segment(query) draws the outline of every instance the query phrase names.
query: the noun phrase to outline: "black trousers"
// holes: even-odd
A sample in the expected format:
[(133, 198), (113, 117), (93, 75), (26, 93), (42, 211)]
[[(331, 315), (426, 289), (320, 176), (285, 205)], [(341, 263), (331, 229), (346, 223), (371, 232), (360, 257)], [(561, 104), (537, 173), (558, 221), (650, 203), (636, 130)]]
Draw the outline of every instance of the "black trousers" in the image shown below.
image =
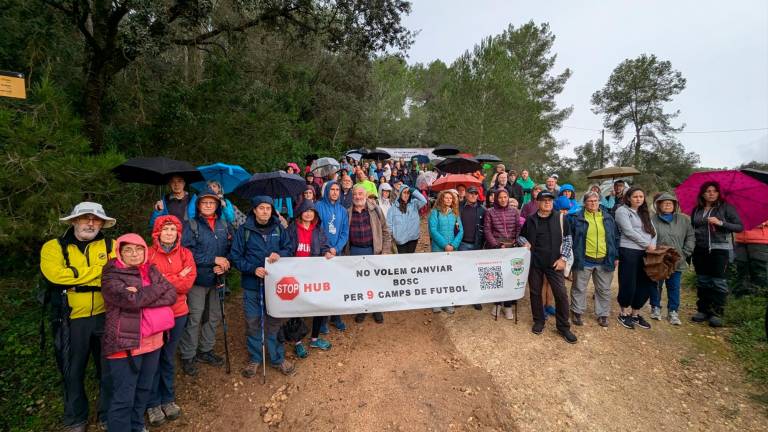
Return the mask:
[(619, 266), (618, 270), (619, 276), (619, 289), (617, 299), (620, 307), (625, 308), (630, 307), (635, 310), (640, 310), (650, 298), (651, 289), (658, 289), (657, 284), (650, 279), (645, 271), (643, 259), (645, 255), (645, 250), (641, 250), (619, 247)]
[(557, 271), (553, 268), (539, 268), (532, 266), (529, 272), (528, 281), (530, 290), (531, 306), (533, 319), (535, 323), (544, 323), (545, 319), (543, 302), (542, 297), (542, 290), (544, 282), (544, 277), (549, 282), (554, 296), (556, 311), (556, 328), (559, 330), (565, 330), (570, 329), (569, 318), (569, 302), (564, 280), (564, 276), (562, 271)]
[(63, 378), (64, 402), (64, 426), (72, 426), (87, 423), (89, 414), (88, 399), (86, 394), (84, 380), (89, 358), (93, 358), (100, 385), (98, 409), (98, 418), (102, 421), (107, 421), (107, 411), (111, 402), (112, 385), (105, 359), (102, 354), (101, 347), (101, 338), (104, 332), (105, 313), (94, 316), (75, 319), (70, 320), (70, 334), (69, 338), (70, 348), (68, 374), (62, 370), (63, 360), (63, 353), (57, 348), (56, 353), (57, 363)]
[(413, 240), (400, 245), (396, 245), (397, 250), (398, 254), (407, 254), (414, 253), (417, 246), (418, 240)]
[(716, 249), (708, 250), (705, 248), (696, 247), (693, 254), (693, 263), (697, 277), (696, 287), (697, 289), (697, 311), (713, 315), (722, 316), (727, 299), (729, 289), (726, 277), (727, 268), (729, 263), (729, 251)]
[(311, 338), (315, 339), (319, 337), (320, 332), (320, 328), (327, 318), (328, 317), (319, 316), (315, 316), (312, 321)]

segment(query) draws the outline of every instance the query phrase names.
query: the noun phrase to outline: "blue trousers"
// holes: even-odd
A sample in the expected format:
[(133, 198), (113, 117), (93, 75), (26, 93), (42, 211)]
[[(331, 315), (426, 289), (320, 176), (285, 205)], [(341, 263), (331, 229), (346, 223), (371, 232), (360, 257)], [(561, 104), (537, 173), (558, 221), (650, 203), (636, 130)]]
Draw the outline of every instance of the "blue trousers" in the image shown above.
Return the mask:
[(670, 278), (665, 281), (659, 281), (656, 289), (651, 289), (650, 296), (650, 305), (656, 307), (661, 307), (661, 292), (664, 285), (666, 283), (667, 293), (667, 307), (668, 311), (678, 311), (680, 303), (680, 294), (681, 276), (682, 272), (676, 271), (671, 274)]
[[(246, 343), (251, 362), (256, 363), (262, 363), (262, 307), (261, 288), (258, 290), (245, 289), (243, 295), (245, 316), (247, 328), (246, 332), (247, 336)], [(266, 339), (266, 346), (270, 359), (272, 365), (281, 365), (285, 359), (285, 350), (284, 345), (278, 342), (277, 336), (282, 322), (277, 318), (272, 317), (265, 313), (264, 320), (265, 327), (264, 332)]]
[[(154, 376), (156, 372), (161, 350), (159, 349), (151, 352), (129, 358), (115, 359), (108, 359), (107, 363), (112, 379), (114, 391), (108, 413), (108, 431), (113, 432), (141, 432), (144, 428), (144, 415), (151, 392)], [(135, 373), (130, 364), (131, 359), (136, 367)]]
[(174, 381), (175, 377), (175, 355), (177, 347), (185, 328), (187, 321), (187, 315), (176, 317), (174, 327), (170, 330), (168, 339), (160, 350), (160, 354), (158, 367), (154, 377), (151, 396), (146, 407), (152, 408), (175, 401)]

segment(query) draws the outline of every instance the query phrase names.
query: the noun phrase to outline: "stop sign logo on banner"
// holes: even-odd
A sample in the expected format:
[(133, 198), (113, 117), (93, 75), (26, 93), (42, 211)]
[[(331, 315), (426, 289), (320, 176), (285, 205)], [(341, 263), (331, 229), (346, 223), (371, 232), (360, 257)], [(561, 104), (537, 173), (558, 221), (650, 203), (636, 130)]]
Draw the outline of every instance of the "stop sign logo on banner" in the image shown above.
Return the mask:
[(297, 279), (291, 276), (281, 278), (276, 285), (276, 293), (282, 300), (289, 301), (294, 299), (298, 296), (299, 292), (299, 283)]

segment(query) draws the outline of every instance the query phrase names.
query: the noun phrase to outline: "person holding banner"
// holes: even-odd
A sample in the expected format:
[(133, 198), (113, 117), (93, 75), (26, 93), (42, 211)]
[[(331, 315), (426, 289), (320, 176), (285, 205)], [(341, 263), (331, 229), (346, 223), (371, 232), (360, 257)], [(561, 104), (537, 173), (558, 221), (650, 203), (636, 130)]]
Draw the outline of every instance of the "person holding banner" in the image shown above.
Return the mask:
[[(323, 231), (319, 226), (319, 216), (312, 201), (307, 200), (302, 202), (297, 211), (297, 218), (289, 228), (289, 232), (292, 243), (293, 256), (298, 257), (324, 256), (327, 260), (335, 256), (335, 251), (329, 246), (327, 238)], [(319, 336), (325, 317), (321, 316), (314, 316), (312, 322), (311, 338), (309, 347), (328, 351), (331, 347), (331, 343)], [(310, 354), (300, 340), (293, 347), (298, 358), (305, 358)]]
[[(458, 196), (450, 191), (441, 191), (438, 195), (429, 217), (428, 223), (431, 242), (431, 248), (432, 252), (450, 252), (458, 250), (462, 240), (464, 231), (458, 207)], [(445, 306), (441, 308), (437, 307), (432, 309), (433, 313), (440, 313), (442, 310), (452, 315), (455, 311), (453, 306)]]
[[(345, 206), (342, 201), (342, 190), (338, 183), (334, 181), (328, 181), (324, 186), (324, 192), (321, 200), (316, 203), (315, 208), (319, 216), (320, 225), (326, 236), (332, 253), (336, 255), (346, 247), (349, 236), (349, 217), (348, 208), (351, 208), (352, 199), (350, 198), (350, 207)], [(346, 325), (339, 316), (330, 316), (330, 322), (340, 331), (346, 330)], [(320, 333), (327, 334), (328, 330), (325, 321), (321, 327)], [(347, 193), (352, 197), (352, 188)], [(342, 184), (347, 183), (343, 178)], [(348, 183), (352, 183), (350, 177)]]
[(281, 325), (281, 320), (266, 314), (264, 299), (264, 278), (267, 273), (264, 266), (267, 261), (274, 263), (281, 257), (292, 256), (293, 249), (290, 235), (281, 225), (273, 206), (273, 199), (267, 196), (257, 196), (252, 199), (253, 209), (245, 224), (239, 227), (234, 236), (229, 257), (235, 267), (241, 272), (247, 340), (246, 344), (249, 355), (249, 364), (240, 372), (244, 378), (251, 378), (258, 374), (262, 367), (264, 344), (268, 347), (271, 365), (285, 375), (294, 375), (295, 365), (285, 358), (285, 347), (277, 341), (277, 335)]
[(555, 298), (556, 312), (556, 325), (558, 333), (569, 343), (577, 343), (577, 337), (570, 331), (568, 296), (565, 285), (564, 271), (567, 260), (572, 256), (572, 239), (567, 219), (563, 215), (553, 211), (554, 194), (548, 191), (543, 191), (538, 194), (537, 199), (539, 210), (525, 221), (519, 236), (518, 243), (531, 251), (532, 257), (528, 280), (530, 290), (531, 306), (534, 323), (532, 327), (532, 332), (537, 335), (543, 332), (545, 325), (545, 319), (542, 298), (542, 289), (545, 278), (549, 282)]
[(420, 234), (420, 217), (419, 212), (421, 208), (427, 205), (427, 200), (417, 189), (413, 189), (404, 184), (397, 195), (396, 201), (391, 207), (386, 216), (388, 226), (390, 230), (397, 249), (398, 254), (411, 253), (415, 252)]
[[(486, 212), (484, 220), (484, 227), (485, 249), (492, 249), (514, 247), (517, 243), (519, 233), (522, 225), (520, 222), (520, 214), (517, 208), (510, 203), (511, 199), (508, 190), (502, 187), (495, 190), (495, 202), (493, 207)], [(502, 303), (504, 317), (512, 321), (514, 318), (512, 307), (516, 301), (506, 301)], [(498, 307), (494, 307), (491, 312), (494, 317), (498, 314)]]
[[(350, 222), (349, 231), (349, 241), (345, 252), (350, 256), (390, 254), (392, 249), (390, 232), (384, 215), (374, 199), (368, 199), (368, 190), (363, 186), (358, 184), (353, 189), (353, 205), (348, 212), (348, 217)], [(374, 311), (373, 317), (376, 323), (383, 324), (383, 313)], [(355, 322), (362, 323), (365, 319), (366, 313), (358, 313), (355, 318)]]

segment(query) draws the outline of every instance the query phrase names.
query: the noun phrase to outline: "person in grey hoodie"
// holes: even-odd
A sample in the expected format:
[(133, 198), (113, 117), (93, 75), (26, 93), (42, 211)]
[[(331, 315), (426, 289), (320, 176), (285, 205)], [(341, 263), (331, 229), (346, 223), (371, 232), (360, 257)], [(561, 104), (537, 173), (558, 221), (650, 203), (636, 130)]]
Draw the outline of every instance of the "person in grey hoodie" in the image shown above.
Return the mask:
[(737, 233), (743, 231), (743, 225), (734, 207), (725, 202), (720, 192), (720, 186), (717, 182), (711, 181), (702, 184), (698, 196), (698, 202), (691, 217), (695, 235), (695, 246), (693, 254), (693, 263), (697, 277), (697, 313), (691, 318), (695, 322), (703, 322), (708, 321), (710, 326), (719, 327), (723, 326), (722, 317), (728, 293), (728, 286), (726, 275), (731, 253), (733, 249), (732, 240), (732, 233)]
[(656, 288), (655, 284), (648, 276), (645, 271), (643, 259), (647, 251), (655, 250), (657, 237), (655, 228), (652, 222), (643, 190), (633, 187), (628, 190), (624, 196), (624, 205), (617, 208), (615, 219), (620, 232), (619, 257), (619, 290), (617, 298), (621, 311), (618, 320), (623, 326), (629, 329), (633, 329), (637, 326), (646, 329), (650, 329), (650, 325), (639, 313), (649, 298), (651, 290)]
[(652, 319), (661, 320), (661, 291), (665, 283), (667, 290), (667, 318), (672, 325), (681, 325), (678, 313), (680, 302), (680, 290), (681, 276), (688, 266), (686, 261), (693, 253), (695, 242), (694, 231), (689, 218), (679, 212), (679, 204), (676, 196), (670, 192), (663, 192), (658, 194), (654, 202), (656, 214), (652, 219), (657, 232), (657, 246), (665, 245), (673, 247), (681, 256), (675, 270), (667, 280), (658, 282), (657, 289), (652, 289), (650, 299)]

